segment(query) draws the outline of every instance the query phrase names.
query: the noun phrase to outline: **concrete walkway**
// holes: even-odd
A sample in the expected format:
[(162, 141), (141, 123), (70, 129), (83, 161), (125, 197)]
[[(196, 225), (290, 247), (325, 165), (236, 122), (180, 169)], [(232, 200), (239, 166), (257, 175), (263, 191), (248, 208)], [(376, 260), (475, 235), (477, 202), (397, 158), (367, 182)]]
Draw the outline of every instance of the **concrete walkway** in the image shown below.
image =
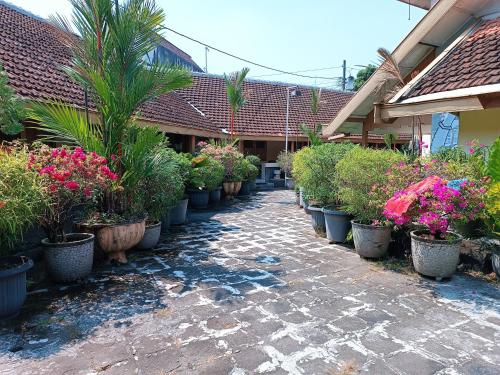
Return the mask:
[(449, 282), (438, 283), (412, 275), (408, 276), (381, 269), (372, 263), (361, 259), (351, 250), (315, 237), (306, 214), (293, 203), (293, 192), (264, 192), (218, 213), (204, 213), (193, 216), (196, 221), (174, 231), (152, 252), (130, 254), (130, 265), (120, 267), (102, 266), (84, 285), (66, 286), (50, 286), (32, 292), (19, 319), (0, 326), (0, 374), (215, 374), (330, 374), (357, 374), (500, 374), (500, 291), (497, 286), (457, 275)]

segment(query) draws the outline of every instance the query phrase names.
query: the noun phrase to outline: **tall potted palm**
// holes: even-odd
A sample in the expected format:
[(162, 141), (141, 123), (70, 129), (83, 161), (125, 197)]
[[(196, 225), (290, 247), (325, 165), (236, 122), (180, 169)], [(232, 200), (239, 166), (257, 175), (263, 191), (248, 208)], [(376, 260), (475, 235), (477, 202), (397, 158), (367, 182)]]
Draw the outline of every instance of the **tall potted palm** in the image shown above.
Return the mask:
[(76, 109), (59, 102), (46, 105), (38, 104), (33, 106), (33, 116), (40, 121), (40, 126), (48, 135), (45, 139), (83, 147), (87, 151), (94, 151), (112, 161), (112, 168), (120, 177), (120, 184), (124, 190), (107, 195), (91, 225), (81, 227), (95, 233), (100, 247), (108, 247), (110, 258), (122, 262), (126, 262), (124, 251), (136, 245), (143, 236), (145, 224), (143, 213), (145, 208), (134, 200), (142, 179), (151, 173), (152, 167), (149, 152), (165, 138), (156, 129), (133, 126), (141, 105), (154, 97), (191, 84), (191, 76), (185, 69), (175, 66), (168, 66), (156, 61), (149, 63), (142, 58), (158, 44), (165, 14), (152, 0), (132, 0), (119, 5), (109, 0), (73, 0), (72, 26), (63, 17), (57, 17), (52, 20), (66, 32), (63, 37), (73, 54), (73, 62), (63, 68), (69, 77), (87, 89), (92, 102), (92, 116), (86, 116)]
[(244, 91), (244, 81), (249, 71), (249, 68), (244, 68), (239, 72), (232, 73), (229, 77), (224, 74), (224, 79), (226, 87), (227, 98), (230, 109), (230, 131), (231, 139), (234, 139), (235, 131), (235, 119), (238, 112), (244, 105), (246, 102), (246, 97)]

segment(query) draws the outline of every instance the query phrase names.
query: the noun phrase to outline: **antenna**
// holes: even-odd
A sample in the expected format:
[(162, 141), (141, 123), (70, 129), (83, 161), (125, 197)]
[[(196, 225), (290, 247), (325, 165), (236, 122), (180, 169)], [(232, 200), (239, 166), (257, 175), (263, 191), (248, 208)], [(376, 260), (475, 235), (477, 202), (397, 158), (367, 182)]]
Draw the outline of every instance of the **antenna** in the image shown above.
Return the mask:
[(209, 50), (208, 46), (205, 46), (205, 73), (208, 73), (208, 54)]

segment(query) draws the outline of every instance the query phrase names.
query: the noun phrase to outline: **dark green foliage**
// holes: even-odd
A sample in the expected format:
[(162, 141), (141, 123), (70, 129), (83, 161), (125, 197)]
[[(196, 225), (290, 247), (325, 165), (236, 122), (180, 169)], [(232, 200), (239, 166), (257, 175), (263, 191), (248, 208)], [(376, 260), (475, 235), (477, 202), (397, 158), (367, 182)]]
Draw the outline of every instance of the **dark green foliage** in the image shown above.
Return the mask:
[(358, 91), (361, 87), (371, 76), (375, 71), (377, 66), (370, 64), (369, 65), (359, 71), (358, 70), (354, 84), (354, 91)]
[(26, 113), (23, 101), (19, 97), (14, 94), (14, 90), (8, 86), (8, 78), (0, 63), (0, 132), (9, 135), (14, 135), (19, 133), (24, 129), (20, 121), (26, 117)]

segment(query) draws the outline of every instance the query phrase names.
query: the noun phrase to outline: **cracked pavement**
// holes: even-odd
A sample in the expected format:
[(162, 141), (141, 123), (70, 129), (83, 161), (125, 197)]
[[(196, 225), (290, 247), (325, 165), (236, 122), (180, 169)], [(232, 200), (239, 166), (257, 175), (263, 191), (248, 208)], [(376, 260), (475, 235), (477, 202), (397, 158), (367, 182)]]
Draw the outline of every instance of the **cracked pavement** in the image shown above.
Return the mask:
[(434, 374), (439, 375), (500, 374), (500, 290), (497, 285), (458, 275), (450, 281), (438, 283), (415, 275), (406, 275), (381, 269), (372, 262), (361, 259), (349, 248), (331, 244), (325, 239), (315, 237), (308, 216), (294, 204), (294, 193), (289, 191), (272, 191), (258, 194), (219, 211), (195, 213), (188, 225), (170, 230), (154, 251), (129, 253), (129, 264), (121, 267), (99, 266), (84, 284), (62, 286), (50, 284), (31, 291), (19, 319), (0, 324), (0, 374), (232, 374), (337, 374), (344, 363), (351, 363), (361, 374)]

